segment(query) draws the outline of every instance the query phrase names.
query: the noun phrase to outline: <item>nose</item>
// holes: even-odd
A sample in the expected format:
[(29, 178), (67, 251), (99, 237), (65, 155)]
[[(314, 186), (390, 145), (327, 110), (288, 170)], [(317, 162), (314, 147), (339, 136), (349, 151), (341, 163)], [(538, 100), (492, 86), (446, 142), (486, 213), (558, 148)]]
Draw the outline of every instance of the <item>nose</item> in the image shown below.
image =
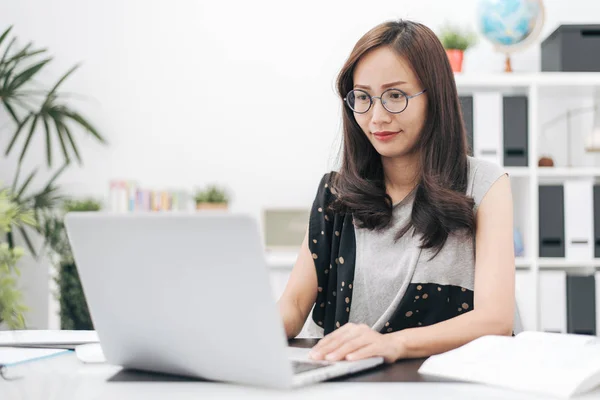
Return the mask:
[(372, 107), (372, 113), (371, 122), (375, 124), (379, 124), (384, 123), (391, 122), (391, 116), (389, 112), (385, 109), (382, 103), (382, 99), (377, 97), (373, 98), (374, 103)]

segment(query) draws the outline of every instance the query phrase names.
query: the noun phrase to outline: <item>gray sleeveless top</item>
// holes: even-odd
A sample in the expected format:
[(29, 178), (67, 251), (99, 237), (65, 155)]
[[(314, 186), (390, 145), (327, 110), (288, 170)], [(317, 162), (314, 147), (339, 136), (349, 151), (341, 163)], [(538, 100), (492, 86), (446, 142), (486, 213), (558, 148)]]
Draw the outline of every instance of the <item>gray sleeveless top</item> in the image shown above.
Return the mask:
[[(353, 240), (346, 240), (345, 251), (351, 257), (352, 271), (347, 271), (348, 265), (340, 265), (338, 258), (331, 256), (334, 262), (325, 267), (319, 267), (319, 260), (315, 259), (319, 281), (320, 298), (324, 286), (331, 287), (332, 277), (322, 268), (332, 270), (336, 265), (342, 278), (336, 277), (337, 289), (332, 292), (334, 298), (339, 293), (345, 301), (337, 312), (336, 320), (330, 330), (340, 327), (340, 321), (367, 324), (377, 331), (389, 332), (403, 328), (405, 323), (421, 326), (437, 322), (471, 310), (474, 285), (475, 257), (473, 237), (450, 235), (441, 251), (433, 258), (435, 249), (419, 249), (421, 236), (408, 233), (395, 243), (394, 234), (410, 220), (415, 190), (394, 206), (392, 223), (384, 231), (372, 231), (354, 226), (345, 228), (346, 236), (353, 234)], [(476, 212), (482, 200), (495, 181), (506, 173), (502, 167), (487, 160), (468, 157), (468, 179), (467, 194), (474, 198)], [(322, 212), (325, 200), (316, 197), (308, 233), (325, 238), (324, 228), (331, 224), (332, 216)], [(313, 311), (313, 318), (308, 321), (304, 331), (310, 336), (321, 338), (324, 334), (324, 308), (333, 306), (330, 300), (326, 302), (318, 298)], [(314, 257), (327, 251), (324, 246), (330, 247), (333, 242), (319, 246), (314, 241), (309, 244)], [(331, 232), (335, 239), (339, 238), (342, 228)], [(319, 218), (324, 219), (323, 224), (319, 224)], [(339, 242), (335, 251), (340, 251)], [(339, 226), (349, 225), (343, 222)]]

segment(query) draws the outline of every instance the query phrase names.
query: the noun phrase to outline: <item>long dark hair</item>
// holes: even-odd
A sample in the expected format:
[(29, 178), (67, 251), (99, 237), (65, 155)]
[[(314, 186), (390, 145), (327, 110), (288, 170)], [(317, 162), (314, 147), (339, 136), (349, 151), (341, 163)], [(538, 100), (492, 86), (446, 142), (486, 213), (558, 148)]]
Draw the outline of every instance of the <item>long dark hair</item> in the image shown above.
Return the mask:
[[(358, 41), (340, 72), (337, 81), (338, 94), (342, 99), (353, 87), (353, 74), (356, 64), (365, 53), (377, 47), (386, 46), (407, 59), (423, 85), (427, 89), (428, 101), (426, 122), (416, 144), (416, 151), (420, 153), (419, 171), (411, 219), (395, 236), (399, 238), (406, 234), (412, 226), (423, 235), (421, 247), (441, 250), (451, 232), (466, 232), (471, 234), (475, 231), (474, 200), (465, 194), (468, 181), (468, 147), (453, 73), (444, 49), (434, 32), (421, 23), (401, 20), (383, 23), (370, 30)], [(358, 125), (351, 110), (343, 106), (343, 144), (340, 170), (332, 183), (337, 196), (331, 207), (335, 211), (351, 211), (357, 226), (372, 229), (381, 229), (387, 227), (392, 218), (393, 206), (391, 198), (386, 192), (381, 158)]]

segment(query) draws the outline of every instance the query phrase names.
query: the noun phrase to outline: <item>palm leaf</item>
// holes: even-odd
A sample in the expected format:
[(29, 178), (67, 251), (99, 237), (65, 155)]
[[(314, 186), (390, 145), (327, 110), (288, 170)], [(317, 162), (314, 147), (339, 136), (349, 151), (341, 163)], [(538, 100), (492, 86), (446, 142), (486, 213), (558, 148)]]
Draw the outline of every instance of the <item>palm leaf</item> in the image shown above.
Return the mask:
[(43, 53), (47, 51), (46, 49), (41, 49), (28, 52), (30, 46), (31, 48), (31, 43), (24, 48), (16, 54), (12, 56), (7, 60), (5, 62), (6, 66), (14, 62), (19, 62), (23, 59), (32, 57), (39, 54)]
[(78, 113), (77, 112), (67, 111), (66, 116), (73, 120), (86, 129), (95, 137), (102, 143), (106, 143), (106, 141), (89, 122)]
[(65, 136), (66, 136), (70, 143), (74, 153), (80, 165), (82, 161), (77, 147), (70, 131), (67, 125), (63, 123), (63, 132)]
[(11, 24), (0, 36), (0, 45), (2, 44), (5, 39), (8, 35), (11, 30), (12, 30), (13, 26)]
[(15, 201), (19, 202), (23, 194), (31, 182), (37, 172), (36, 168), (28, 177), (23, 184), (16, 194)]
[(38, 260), (38, 255), (30, 239), (28, 234), (24, 228), (23, 226), (19, 226), (18, 228), (25, 242), (28, 249), (34, 258), (34, 259)]
[(17, 89), (27, 82), (41, 70), (47, 63), (51, 61), (51, 58), (49, 58), (39, 62), (28, 68), (24, 71), (15, 76), (9, 86), (13, 91)]
[(57, 135), (62, 149), (66, 164), (70, 164), (70, 159), (66, 146), (63, 136), (62, 124), (61, 120), (57, 118), (53, 118), (54, 123), (55, 123)]
[(6, 48), (1, 59), (0, 60), (0, 65), (1, 65), (5, 64), (8, 55), (11, 48), (16, 41), (16, 38), (13, 38), (9, 43)]
[(12, 138), (5, 152), (5, 156), (8, 156), (14, 145), (20, 133), (23, 129), (23, 128), (27, 123), (34, 115), (34, 114), (30, 112), (26, 118), (18, 125), (17, 129)]
[(22, 150), (19, 160), (20, 164), (22, 162), (24, 158), (34, 132), (36, 127), (37, 127), (37, 121), (39, 117), (39, 114), (35, 114), (30, 130)]
[(8, 101), (3, 101), (3, 104), (5, 108), (8, 112), (11, 117), (13, 118), (14, 122), (18, 125), (20, 121), (19, 120), (13, 108)]
[(46, 143), (47, 159), (47, 163), (48, 167), (51, 167), (52, 159), (51, 138), (51, 134), (49, 125), (47, 119), (50, 118), (45, 115), (42, 115), (43, 122), (46, 136)]
[(61, 77), (50, 91), (48, 94), (47, 99), (49, 99), (51, 95), (53, 95), (61, 84), (65, 81), (67, 77), (71, 75), (78, 67), (79, 69), (79, 65), (78, 64), (74, 66), (69, 70)]
[(16, 192), (16, 187), (20, 173), (21, 169), (21, 164), (19, 164), (18, 163), (17, 168), (13, 181), (11, 188), (12, 193)]

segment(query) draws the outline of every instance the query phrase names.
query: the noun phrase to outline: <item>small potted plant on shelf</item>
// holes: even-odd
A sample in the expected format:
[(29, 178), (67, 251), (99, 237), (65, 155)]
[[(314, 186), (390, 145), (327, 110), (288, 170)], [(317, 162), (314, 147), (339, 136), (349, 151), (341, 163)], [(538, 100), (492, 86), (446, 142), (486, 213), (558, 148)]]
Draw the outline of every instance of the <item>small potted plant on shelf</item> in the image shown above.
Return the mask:
[(196, 210), (202, 210), (227, 209), (229, 201), (229, 196), (226, 190), (216, 185), (208, 185), (205, 189), (197, 191), (194, 197), (196, 204)]
[(450, 64), (452, 68), (453, 72), (462, 72), (462, 67), (465, 51), (477, 43), (477, 35), (473, 32), (465, 29), (461, 29), (448, 24), (447, 24), (440, 30), (439, 38), (443, 46), (446, 50)]

